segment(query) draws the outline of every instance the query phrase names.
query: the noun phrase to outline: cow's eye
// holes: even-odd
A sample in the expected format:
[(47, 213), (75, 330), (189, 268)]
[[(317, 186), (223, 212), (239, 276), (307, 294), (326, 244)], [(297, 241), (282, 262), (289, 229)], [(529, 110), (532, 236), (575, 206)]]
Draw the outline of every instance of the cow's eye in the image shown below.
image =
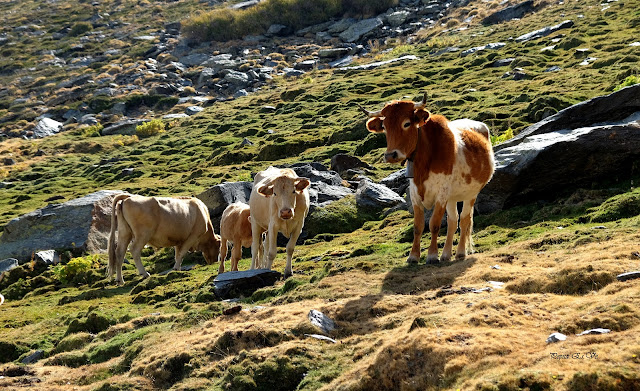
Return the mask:
[(405, 120), (407, 121), (404, 121), (402, 125), (403, 129), (408, 129), (410, 127), (411, 123), (411, 121), (409, 120)]

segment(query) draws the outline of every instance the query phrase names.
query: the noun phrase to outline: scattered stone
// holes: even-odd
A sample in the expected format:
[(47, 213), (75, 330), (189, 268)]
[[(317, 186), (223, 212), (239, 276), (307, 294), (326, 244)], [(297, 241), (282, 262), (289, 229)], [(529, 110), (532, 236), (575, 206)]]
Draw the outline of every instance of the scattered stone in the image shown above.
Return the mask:
[(462, 57), (464, 57), (470, 54), (476, 53), (480, 51), (489, 50), (496, 50), (506, 46), (506, 43), (498, 42), (496, 43), (492, 43), (481, 46), (475, 47), (462, 51), (460, 55)]
[(320, 340), (327, 341), (333, 343), (338, 343), (336, 340), (326, 336), (318, 334), (304, 334), (305, 336), (313, 338)]
[(510, 65), (515, 59), (516, 58), (507, 58), (505, 59), (497, 60), (493, 62), (490, 66), (491, 67), (501, 67)]
[(204, 108), (197, 106), (190, 106), (185, 109), (185, 113), (189, 116), (197, 114), (203, 111), (204, 109)]
[(39, 349), (30, 354), (21, 360), (21, 363), (27, 365), (32, 364), (38, 361), (44, 357), (44, 351)]
[(3, 164), (6, 166), (10, 166), (15, 164), (16, 163), (14, 159), (8, 157), (3, 159)]
[(241, 143), (240, 145), (245, 146), (245, 145), (247, 146), (251, 146), (255, 144), (247, 138), (244, 138)]
[(556, 72), (562, 70), (560, 69), (563, 69), (558, 66), (553, 66), (548, 68), (543, 72)]
[(214, 294), (220, 299), (228, 299), (242, 296), (247, 297), (258, 289), (268, 286), (274, 285), (276, 281), (280, 279), (282, 275), (278, 271), (263, 269), (253, 269), (244, 271), (231, 271), (220, 274), (213, 280)]
[(597, 335), (602, 334), (606, 334), (611, 332), (611, 330), (610, 329), (602, 328), (596, 328), (594, 329), (586, 330), (579, 334), (576, 335), (580, 336), (585, 335), (590, 335), (595, 334)]
[(566, 20), (557, 25), (553, 26), (546, 27), (520, 36), (516, 38), (516, 42), (527, 42), (527, 41), (543, 37), (551, 34), (559, 30), (569, 28), (574, 26), (574, 22), (570, 20)]
[(334, 321), (325, 315), (321, 312), (317, 310), (311, 309), (308, 315), (309, 320), (313, 325), (317, 327), (325, 334), (329, 334), (337, 328)]
[(202, 53), (193, 53), (195, 54), (190, 54), (190, 55), (179, 58), (179, 62), (189, 67), (196, 66), (197, 66), (201, 64), (209, 59), (209, 55)]
[(63, 124), (59, 122), (49, 118), (43, 118), (37, 124), (33, 131), (34, 137), (39, 138), (43, 138), (57, 133), (61, 131), (63, 127)]
[(325, 49), (320, 49), (318, 52), (318, 57), (322, 59), (331, 58), (339, 58), (348, 55), (350, 51), (350, 49), (346, 48), (327, 48)]
[(397, 170), (397, 171), (382, 179), (379, 183), (389, 188), (398, 194), (403, 195), (406, 191), (409, 186), (409, 180), (406, 176), (406, 169)]
[(400, 26), (405, 23), (408, 18), (411, 14), (411, 13), (405, 10), (400, 10), (402, 11), (397, 11), (387, 15), (387, 23), (393, 27), (397, 27)]
[(35, 261), (47, 265), (54, 265), (60, 263), (60, 255), (54, 250), (46, 250), (44, 251), (39, 251), (35, 253)]
[(232, 315), (238, 313), (242, 310), (242, 306), (238, 305), (239, 306), (234, 306), (223, 310), (223, 315)]
[(344, 31), (339, 35), (340, 39), (344, 42), (355, 42), (362, 38), (366, 34), (382, 26), (383, 22), (378, 18), (372, 18), (370, 19), (365, 19), (351, 25)]
[(553, 332), (555, 333), (550, 334), (546, 341), (546, 343), (554, 343), (566, 340), (567, 336), (563, 334), (558, 332)]
[(419, 60), (419, 57), (412, 55), (406, 55), (401, 57), (389, 60), (371, 63), (358, 66), (344, 67), (337, 68), (334, 72), (344, 72), (352, 70), (369, 70), (377, 68), (382, 66), (399, 62)]
[(488, 16), (483, 19), (482, 24), (489, 25), (503, 22), (518, 18), (521, 18), (528, 13), (533, 12), (534, 8), (533, 0), (528, 0), (512, 6), (507, 7)]
[(640, 271), (631, 271), (633, 272), (629, 272), (621, 274), (616, 277), (618, 281), (625, 281), (629, 280), (636, 279), (640, 278)]
[(133, 168), (126, 168), (122, 169), (120, 174), (122, 177), (126, 177), (129, 176), (134, 175), (135, 171), (135, 169)]
[(150, 120), (146, 119), (126, 119), (117, 122), (106, 127), (101, 130), (101, 135), (113, 135), (117, 134), (128, 135), (132, 135), (136, 133), (136, 127), (141, 124)]
[(293, 29), (288, 26), (280, 24), (272, 24), (268, 29), (266, 33), (267, 36), (277, 36), (281, 37), (286, 36), (292, 34), (293, 30)]
[(9, 271), (19, 266), (19, 263), (17, 259), (13, 258), (6, 258), (8, 259), (1, 260), (0, 263), (0, 274), (4, 272)]
[(338, 154), (331, 157), (331, 162), (330, 169), (339, 173), (341, 173), (349, 169), (359, 168), (361, 167), (369, 169), (372, 169), (372, 167), (358, 158), (357, 157), (345, 154)]
[(177, 113), (173, 114), (168, 114), (163, 116), (163, 119), (177, 119), (189, 117), (189, 115), (185, 113)]

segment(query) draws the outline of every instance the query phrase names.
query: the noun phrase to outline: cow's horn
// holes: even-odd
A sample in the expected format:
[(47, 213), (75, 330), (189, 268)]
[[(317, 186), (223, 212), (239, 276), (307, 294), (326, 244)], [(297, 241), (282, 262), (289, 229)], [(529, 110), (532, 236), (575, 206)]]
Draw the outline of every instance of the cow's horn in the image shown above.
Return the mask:
[(380, 117), (381, 115), (381, 111), (374, 112), (366, 110), (364, 107), (359, 104), (356, 103), (356, 104), (360, 109), (362, 111), (369, 117), (373, 118), (374, 117)]
[(427, 92), (425, 92), (423, 96), (423, 98), (421, 102), (420, 103), (414, 102), (414, 106), (416, 109), (423, 108), (426, 106), (427, 96)]

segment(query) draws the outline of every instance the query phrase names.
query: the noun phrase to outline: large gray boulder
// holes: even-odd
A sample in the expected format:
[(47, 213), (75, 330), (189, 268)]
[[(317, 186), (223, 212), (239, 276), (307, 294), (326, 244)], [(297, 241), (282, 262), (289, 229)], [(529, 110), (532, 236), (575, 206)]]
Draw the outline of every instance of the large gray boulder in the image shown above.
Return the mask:
[(395, 192), (383, 185), (375, 183), (367, 179), (362, 179), (359, 184), (356, 193), (356, 205), (359, 207), (380, 211), (387, 208), (405, 204), (405, 200)]
[(102, 252), (106, 250), (111, 223), (111, 215), (112, 203), (114, 196), (124, 192), (115, 190), (103, 190), (60, 204), (53, 204), (14, 219), (7, 224), (0, 239), (0, 259), (12, 257), (22, 261), (28, 261), (36, 251), (51, 249), (79, 249), (91, 252)]
[(238, 202), (248, 203), (251, 192), (253, 186), (253, 182), (243, 181), (245, 182), (225, 182), (214, 186), (195, 196), (199, 199), (202, 200), (209, 209), (214, 227), (218, 226), (220, 219), (225, 208), (231, 203)]
[(640, 85), (636, 85), (605, 96), (599, 97), (567, 108), (526, 129), (517, 137), (495, 148), (496, 171), (491, 181), (480, 193), (476, 206), (480, 212), (490, 212), (538, 200), (552, 200), (563, 194), (581, 187), (590, 187), (593, 182), (630, 179), (635, 164), (640, 160)]

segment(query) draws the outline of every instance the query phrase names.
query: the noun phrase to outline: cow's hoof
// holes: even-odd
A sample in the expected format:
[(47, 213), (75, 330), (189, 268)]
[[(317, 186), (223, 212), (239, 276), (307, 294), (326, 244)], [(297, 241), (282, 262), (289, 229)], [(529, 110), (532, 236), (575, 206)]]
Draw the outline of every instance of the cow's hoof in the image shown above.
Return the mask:
[(426, 264), (437, 264), (439, 263), (439, 259), (437, 255), (438, 254), (432, 254), (427, 257)]
[(440, 262), (448, 262), (451, 260), (451, 256), (450, 254), (444, 255), (446, 254), (442, 254), (442, 256), (440, 258)]
[(456, 260), (459, 261), (464, 260), (466, 258), (466, 254), (464, 253), (457, 253), (455, 257)]
[(285, 271), (283, 278), (285, 280), (293, 276), (293, 274), (294, 273), (290, 272)]
[(151, 275), (147, 272), (140, 274), (140, 277), (143, 279), (149, 278), (150, 276)]
[(417, 257), (414, 255), (409, 255), (409, 257), (407, 259), (407, 263), (411, 265), (416, 264), (418, 264), (419, 260), (419, 257)]

